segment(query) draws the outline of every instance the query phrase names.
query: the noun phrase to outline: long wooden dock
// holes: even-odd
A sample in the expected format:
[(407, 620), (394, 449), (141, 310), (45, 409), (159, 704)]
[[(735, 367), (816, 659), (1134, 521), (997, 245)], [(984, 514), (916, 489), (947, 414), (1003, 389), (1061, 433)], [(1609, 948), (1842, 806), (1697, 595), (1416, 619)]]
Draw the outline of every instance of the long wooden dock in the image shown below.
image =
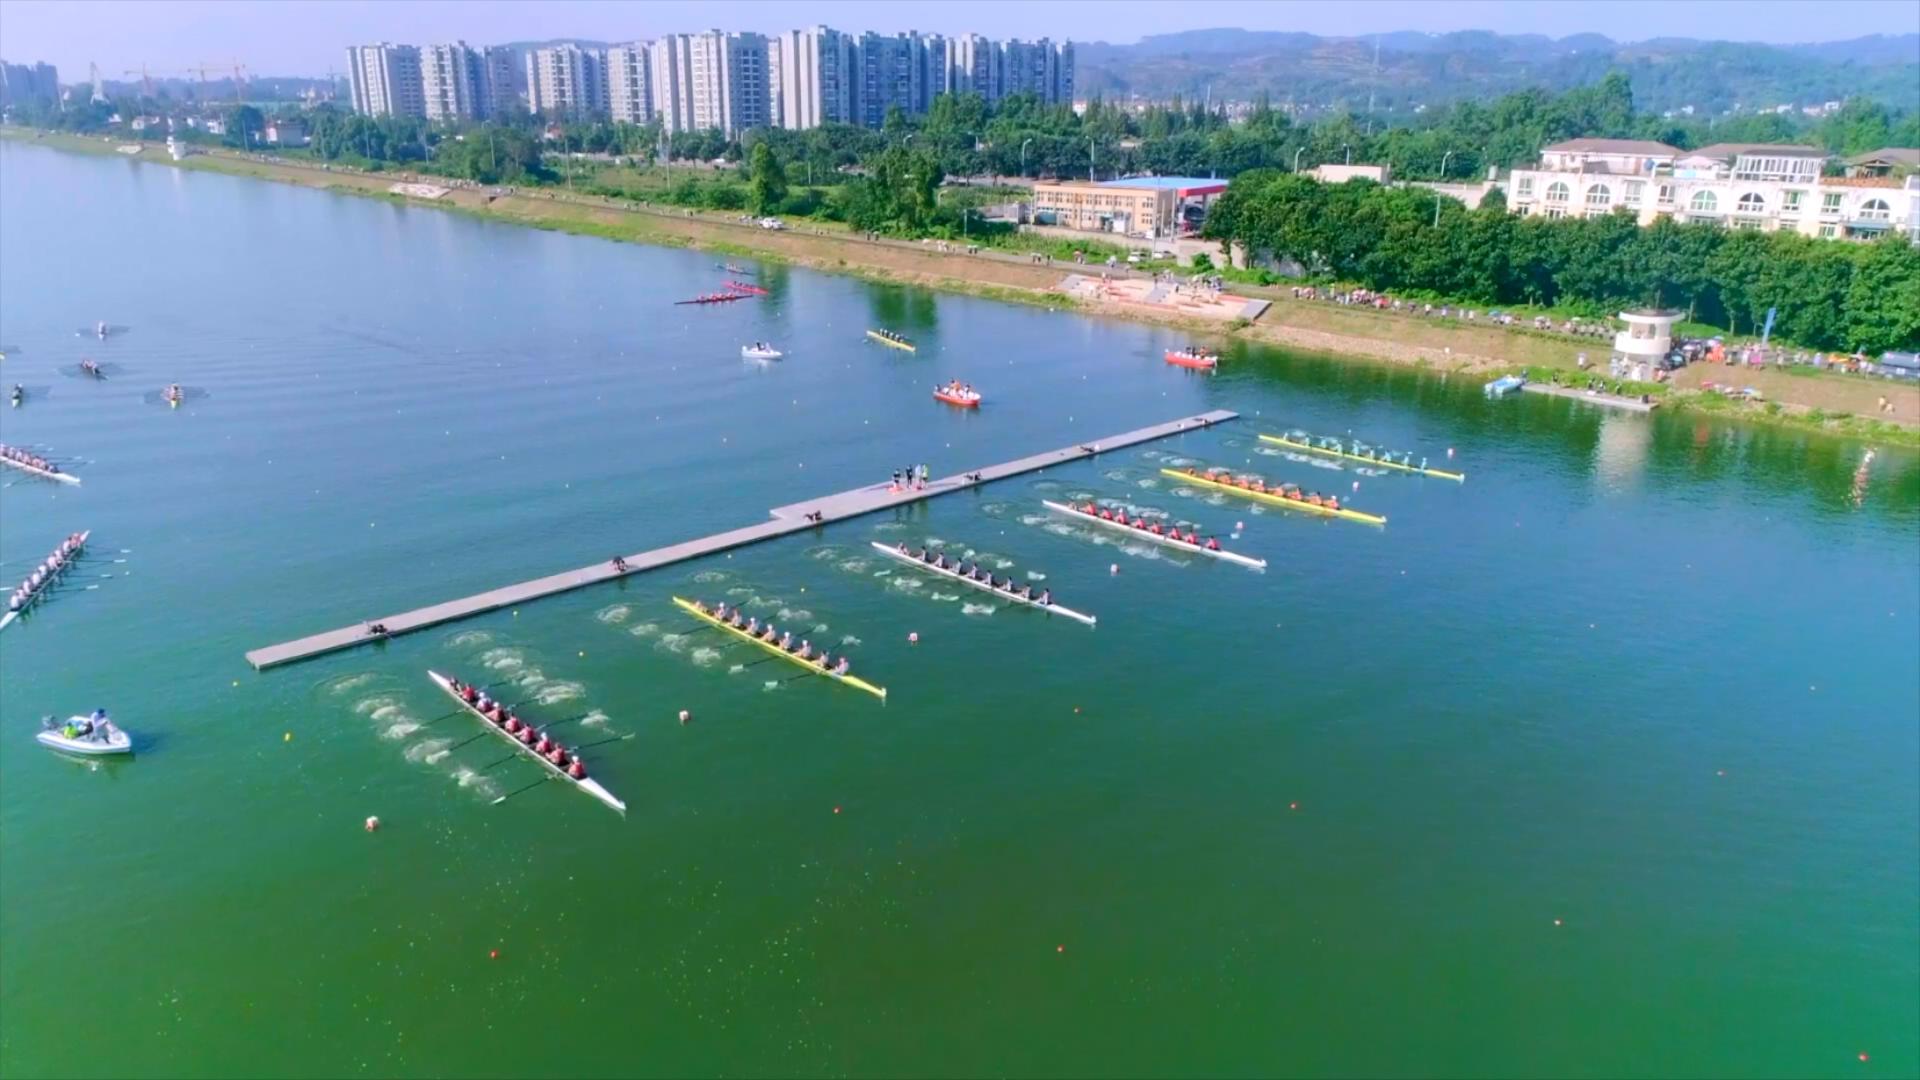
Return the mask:
[[(604, 562), (249, 651), (245, 657), (257, 670), (310, 658), (607, 581), (984, 484), (1236, 419), (1235, 411), (1217, 410), (934, 480), (922, 488), (896, 488), (880, 483), (772, 509), (770, 521), (626, 556), (624, 573)], [(384, 627), (384, 634), (373, 631), (374, 623)]]
[(1596, 405), (1615, 408), (1638, 413), (1650, 413), (1659, 405), (1657, 400), (1643, 401), (1638, 398), (1570, 387), (1528, 382), (1521, 387), (1522, 392), (1560, 397)]

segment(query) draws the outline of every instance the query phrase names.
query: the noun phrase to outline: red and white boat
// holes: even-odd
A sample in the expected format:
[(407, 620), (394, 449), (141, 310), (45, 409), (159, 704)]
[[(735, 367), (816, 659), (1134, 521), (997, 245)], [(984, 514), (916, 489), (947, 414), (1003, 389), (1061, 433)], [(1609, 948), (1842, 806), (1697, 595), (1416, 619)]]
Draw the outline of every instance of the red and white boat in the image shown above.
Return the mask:
[(726, 281), (726, 287), (730, 290), (751, 295), (765, 296), (769, 294), (769, 290), (759, 286), (735, 280)]
[(1177, 526), (1163, 526), (1142, 518), (1128, 519), (1124, 509), (1102, 508), (1090, 502), (1065, 504), (1043, 499), (1043, 505), (1057, 513), (1126, 533), (1139, 539), (1256, 569), (1266, 568), (1266, 561), (1222, 549), (1212, 537), (1203, 540), (1190, 526), (1183, 534)]
[(1167, 350), (1164, 355), (1165, 362), (1178, 366), (1204, 370), (1214, 370), (1220, 360), (1218, 355), (1196, 347), (1179, 349)]
[(942, 386), (935, 387), (933, 393), (937, 399), (955, 406), (965, 408), (978, 408), (981, 401), (981, 394), (969, 386), (956, 381)]

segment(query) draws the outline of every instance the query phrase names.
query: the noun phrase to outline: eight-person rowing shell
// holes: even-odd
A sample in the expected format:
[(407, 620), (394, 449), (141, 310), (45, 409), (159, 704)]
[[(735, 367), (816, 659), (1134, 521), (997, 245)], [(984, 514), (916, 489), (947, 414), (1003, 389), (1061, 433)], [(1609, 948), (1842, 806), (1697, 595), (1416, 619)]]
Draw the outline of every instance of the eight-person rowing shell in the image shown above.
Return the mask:
[(896, 544), (895, 549), (900, 554), (934, 568), (954, 573), (968, 580), (1044, 606), (1053, 604), (1050, 589), (1043, 588), (1036, 596), (1031, 584), (1017, 584), (1011, 575), (1003, 581), (997, 579), (992, 573), (977, 565), (963, 560), (948, 560), (943, 552), (910, 548), (904, 542)]
[(1282, 483), (1269, 486), (1258, 478), (1243, 480), (1234, 476), (1229, 472), (1203, 473), (1188, 465), (1184, 470), (1187, 475), (1247, 491), (1303, 502), (1333, 510), (1342, 509), (1337, 496), (1329, 495), (1323, 496), (1316, 492), (1303, 493), (1296, 485)]
[(836, 660), (824, 648), (817, 653), (806, 638), (795, 641), (791, 631), (781, 632), (770, 622), (762, 623), (755, 616), (744, 616), (738, 607), (731, 607), (723, 601), (715, 603), (711, 608), (701, 601), (695, 600), (690, 602), (694, 609), (718, 621), (731, 628), (833, 675), (846, 676), (851, 670), (850, 660), (844, 654)]
[(573, 780), (584, 780), (587, 774), (586, 767), (576, 752), (568, 751), (542, 731), (537, 731), (509, 709), (474, 686), (449, 678), (450, 687), (462, 701), (476, 710), (490, 722), (553, 765), (563, 769)]
[(1183, 535), (1177, 525), (1166, 529), (1158, 523), (1142, 517), (1129, 520), (1124, 509), (1109, 510), (1090, 501), (1080, 506), (1080, 510), (1088, 515), (1170, 539), (1177, 540), (1212, 551), (1221, 551), (1217, 538), (1210, 536), (1203, 542), (1191, 528)]
[(0, 457), (20, 465), (50, 473), (61, 473), (60, 467), (52, 462), (32, 453), (12, 447), (0, 445)]

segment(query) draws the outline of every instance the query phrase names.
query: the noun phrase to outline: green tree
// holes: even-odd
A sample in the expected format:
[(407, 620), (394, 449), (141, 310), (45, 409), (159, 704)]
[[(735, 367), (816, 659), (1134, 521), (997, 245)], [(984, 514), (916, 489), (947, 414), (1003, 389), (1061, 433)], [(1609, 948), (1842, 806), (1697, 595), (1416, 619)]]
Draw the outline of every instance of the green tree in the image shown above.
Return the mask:
[(749, 183), (748, 206), (757, 216), (772, 213), (786, 197), (788, 185), (785, 169), (765, 140), (755, 143), (749, 157)]
[(1920, 350), (1920, 250), (1898, 233), (1890, 233), (1862, 250), (1845, 296), (1845, 340), (1848, 346), (1874, 354), (1888, 350)]

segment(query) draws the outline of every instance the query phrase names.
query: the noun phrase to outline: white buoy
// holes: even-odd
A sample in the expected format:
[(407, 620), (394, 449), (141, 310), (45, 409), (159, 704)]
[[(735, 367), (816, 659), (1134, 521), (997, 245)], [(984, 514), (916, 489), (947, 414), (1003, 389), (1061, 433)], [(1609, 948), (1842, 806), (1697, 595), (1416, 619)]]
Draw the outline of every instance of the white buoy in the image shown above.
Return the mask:
[(1447, 450), (1447, 456), (1450, 458), (1454, 457), (1455, 451), (1453, 447), (1449, 447)]
[(1115, 563), (1110, 565), (1110, 575), (1116, 575), (1120, 572), (1119, 564)]
[(910, 643), (918, 643), (919, 639), (917, 632), (909, 632), (908, 639)]
[(678, 715), (679, 722), (683, 725), (689, 722), (690, 718), (690, 710), (681, 709)]
[(365, 821), (365, 830), (370, 833), (378, 830), (380, 826), (380, 819), (376, 816), (368, 816)]
[(1352, 482), (1352, 490), (1356, 492), (1360, 489), (1360, 482), (1357, 480)]
[(1236, 531), (1244, 531), (1245, 526), (1243, 521), (1237, 521), (1235, 527)]

